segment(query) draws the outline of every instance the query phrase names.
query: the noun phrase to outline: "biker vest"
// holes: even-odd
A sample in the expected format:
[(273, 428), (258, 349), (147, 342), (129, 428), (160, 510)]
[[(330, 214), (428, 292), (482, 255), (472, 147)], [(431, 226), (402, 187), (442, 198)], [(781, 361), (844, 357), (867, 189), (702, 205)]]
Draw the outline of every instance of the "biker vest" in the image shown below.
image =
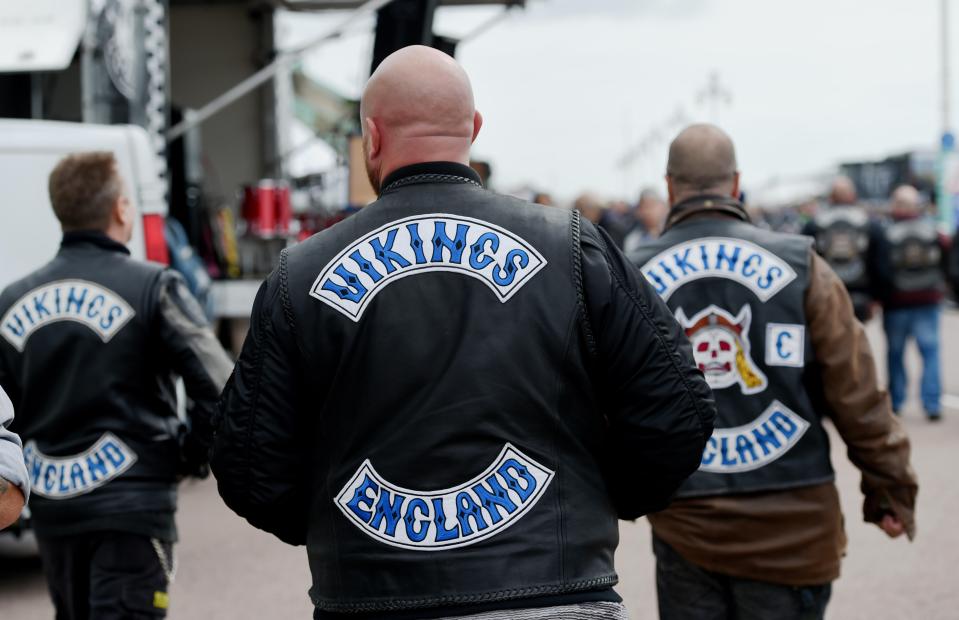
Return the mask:
[(180, 423), (176, 415), (173, 377), (156, 370), (162, 361), (151, 358), (149, 346), (156, 285), (164, 268), (130, 258), (124, 247), (94, 233), (69, 233), (58, 255), (50, 263), (4, 290), (0, 300), (0, 357), (12, 383), (8, 391), (18, 407), (14, 427), (24, 440), (24, 454), (32, 485), (31, 512), (38, 524), (69, 521), (120, 513), (174, 512), (176, 502), (175, 479), (179, 452), (177, 439)]
[(888, 260), (891, 267), (891, 279), (895, 292), (911, 292), (941, 289), (944, 281), (942, 267), (942, 252), (938, 238), (938, 232), (934, 222), (927, 218), (916, 218), (897, 221), (889, 225), (884, 232), (889, 248)]
[(715, 430), (704, 452), (700, 468), (680, 489), (678, 497), (736, 494), (813, 485), (833, 478), (827, 437), (804, 384), (804, 370), (814, 362), (804, 309), (804, 295), (809, 283), (809, 238), (773, 233), (725, 216), (684, 220), (631, 256), (648, 280), (672, 310), (691, 341), (696, 361), (714, 392), (718, 411)]
[(869, 223), (868, 214), (859, 206), (832, 206), (818, 213), (814, 221), (816, 228), (815, 242), (817, 251), (830, 265), (848, 289), (862, 290), (869, 286), (867, 263), (867, 253), (869, 245)]

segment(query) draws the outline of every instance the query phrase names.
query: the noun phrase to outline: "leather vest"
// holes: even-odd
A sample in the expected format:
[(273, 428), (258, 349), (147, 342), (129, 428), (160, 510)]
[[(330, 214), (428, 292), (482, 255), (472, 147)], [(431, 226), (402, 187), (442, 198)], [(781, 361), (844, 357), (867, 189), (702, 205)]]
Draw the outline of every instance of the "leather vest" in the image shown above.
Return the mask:
[(944, 283), (942, 267), (942, 252), (939, 242), (938, 232), (934, 222), (927, 218), (916, 218), (894, 222), (885, 228), (884, 234), (888, 245), (888, 259), (891, 269), (891, 282), (895, 292), (909, 293), (919, 291), (940, 290)]
[[(618, 539), (617, 521), (597, 462), (604, 427), (590, 387), (585, 340), (581, 336), (578, 219), (571, 211), (534, 205), (488, 192), (469, 179), (454, 175), (423, 174), (407, 177), (385, 189), (380, 199), (357, 214), (284, 253), (279, 265), (289, 293), (289, 319), (300, 343), (306, 377), (334, 377), (315, 397), (315, 459), (303, 467), (323, 474), (314, 476), (307, 549), (313, 577), (312, 600), (319, 609), (343, 612), (378, 611), (505, 600), (606, 588), (616, 582), (612, 558)], [(429, 350), (428, 363), (410, 366), (406, 352), (421, 360)]]
[(803, 379), (806, 367), (814, 362), (804, 311), (804, 294), (809, 284), (809, 238), (775, 233), (724, 216), (684, 220), (631, 257), (673, 311), (692, 343), (695, 359), (715, 394), (718, 412), (716, 428), (704, 452), (701, 467), (680, 489), (678, 497), (736, 494), (812, 485), (834, 478), (829, 459), (828, 440)]
[(817, 251), (830, 265), (848, 289), (861, 290), (869, 286), (869, 276), (867, 266), (867, 253), (870, 241), (869, 236), (869, 218), (865, 210), (857, 206), (832, 206), (817, 214), (813, 222), (816, 228), (815, 239)]
[(31, 512), (37, 522), (65, 522), (109, 514), (176, 510), (175, 481), (179, 432), (173, 376), (158, 372), (159, 361), (151, 352), (151, 322), (156, 287), (163, 267), (131, 259), (123, 247), (103, 239), (65, 243), (53, 261), (5, 289), (0, 297), (0, 353), (17, 411), (14, 427), (24, 440), (24, 454), (32, 485)]

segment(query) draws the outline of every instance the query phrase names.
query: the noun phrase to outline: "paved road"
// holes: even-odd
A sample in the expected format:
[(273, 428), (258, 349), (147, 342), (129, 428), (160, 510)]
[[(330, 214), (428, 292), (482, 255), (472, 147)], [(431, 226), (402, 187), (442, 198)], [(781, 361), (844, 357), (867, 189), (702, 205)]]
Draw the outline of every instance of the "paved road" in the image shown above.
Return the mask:
[[(833, 449), (849, 536), (849, 549), (842, 578), (836, 584), (828, 616), (835, 619), (896, 620), (910, 618), (929, 620), (959, 619), (959, 581), (953, 571), (959, 556), (959, 533), (954, 525), (959, 511), (959, 484), (956, 474), (959, 456), (959, 398), (954, 398), (943, 422), (934, 425), (925, 421), (913, 399), (903, 418), (914, 445), (914, 465), (921, 479), (918, 513), (919, 535), (914, 544), (888, 540), (877, 528), (861, 523), (857, 472), (846, 460), (843, 447), (834, 434)], [(184, 487), (179, 519), (182, 543), (178, 546), (180, 567), (172, 591), (172, 618), (184, 620), (226, 618), (240, 620), (310, 618), (310, 607), (306, 594), (310, 579), (303, 550), (289, 547), (252, 528), (232, 514), (219, 502), (213, 484), (208, 481)], [(653, 567), (648, 525), (642, 520), (621, 525), (622, 538), (616, 562), (622, 579), (619, 587), (635, 620), (656, 619)], [(0, 620), (50, 619), (53, 615), (36, 561), (0, 557)], [(959, 314), (948, 314), (944, 322), (944, 378), (946, 391), (959, 396)], [(869, 327), (877, 354), (883, 354), (876, 323)], [(913, 352), (910, 367), (918, 366)]]

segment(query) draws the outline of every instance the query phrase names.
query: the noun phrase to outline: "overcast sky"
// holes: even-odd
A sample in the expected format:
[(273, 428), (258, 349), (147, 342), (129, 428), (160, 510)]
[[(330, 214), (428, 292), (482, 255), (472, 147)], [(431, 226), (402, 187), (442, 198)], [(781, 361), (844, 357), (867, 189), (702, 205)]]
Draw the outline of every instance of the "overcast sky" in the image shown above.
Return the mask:
[[(485, 125), (472, 151), (475, 157), (492, 161), (496, 189), (507, 191), (524, 184), (545, 189), (564, 199), (588, 189), (610, 197), (634, 198), (641, 186), (652, 185), (662, 189), (667, 144), (677, 130), (678, 109), (686, 120), (717, 120), (735, 140), (746, 189), (762, 187), (773, 177), (793, 177), (830, 169), (841, 161), (878, 158), (916, 148), (936, 148), (941, 130), (939, 4), (937, 0), (811, 0), (790, 3), (764, 0), (529, 0), (526, 10), (513, 10), (509, 16), (479, 36), (460, 45), (456, 56), (470, 75)], [(317, 50), (307, 58), (307, 72), (348, 96), (357, 98), (369, 73), (373, 19), (358, 21), (343, 39)], [(463, 37), (503, 9), (493, 7), (441, 8), (433, 27), (437, 33)], [(284, 40), (293, 44), (319, 34), (343, 19), (341, 12), (315, 15), (291, 14), (281, 21)], [(698, 98), (715, 71), (730, 100), (709, 106)], [(953, 74), (959, 71), (959, 4), (952, 2)], [(959, 120), (959, 74), (952, 80), (953, 124)], [(641, 156), (624, 169), (617, 162), (638, 145), (646, 145)]]

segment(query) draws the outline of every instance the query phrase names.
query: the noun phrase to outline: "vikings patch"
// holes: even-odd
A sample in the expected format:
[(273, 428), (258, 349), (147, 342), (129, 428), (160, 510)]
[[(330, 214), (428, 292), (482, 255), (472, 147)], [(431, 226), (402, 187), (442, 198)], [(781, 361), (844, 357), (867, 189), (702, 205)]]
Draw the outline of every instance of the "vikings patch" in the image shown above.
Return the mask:
[(137, 454), (122, 441), (111, 433), (106, 433), (85, 452), (73, 456), (55, 457), (43, 454), (37, 447), (35, 441), (31, 440), (24, 447), (24, 457), (32, 485), (32, 492), (47, 499), (61, 500), (87, 493), (109, 482), (130, 468), (137, 460)]
[(94, 331), (104, 343), (108, 342), (136, 315), (131, 306), (116, 293), (95, 283), (82, 280), (64, 280), (46, 284), (30, 291), (14, 303), (0, 321), (0, 333), (13, 347), (22, 352), (30, 336), (42, 327), (61, 321), (70, 321), (82, 324)]
[(758, 469), (778, 459), (791, 449), (802, 437), (811, 424), (775, 399), (760, 416), (746, 425), (730, 428), (716, 429), (708, 442), (703, 454), (700, 471), (723, 474), (731, 474)]
[(750, 289), (761, 301), (766, 302), (798, 276), (787, 262), (765, 248), (747, 241), (731, 238), (714, 237), (692, 240), (669, 248), (649, 260), (641, 269), (647, 279), (665, 301), (678, 289), (689, 282), (703, 278), (713, 277), (733, 280)]
[(335, 503), (345, 516), (367, 535), (387, 545), (420, 551), (439, 551), (466, 546), (489, 538), (505, 530), (527, 514), (542, 496), (555, 473), (507, 443), (494, 463), (472, 480), (451, 488), (434, 491), (420, 491), (402, 488), (387, 481), (375, 471), (369, 460), (365, 461), (335, 499)]
[(373, 297), (390, 284), (408, 276), (431, 272), (450, 272), (463, 274), (480, 280), (495, 294), (501, 303), (505, 303), (547, 263), (540, 253), (522, 238), (493, 224), (472, 218), (442, 214), (431, 214), (407, 218), (390, 223), (354, 242), (324, 267), (311, 288), (310, 295), (357, 322)]
[(676, 310), (676, 319), (683, 328), (692, 345), (695, 360), (699, 369), (703, 372), (710, 388), (716, 390), (738, 385), (743, 394), (756, 394), (766, 389), (768, 382), (764, 372), (752, 361), (749, 333), (752, 318), (751, 307), (746, 303), (735, 317), (716, 305), (710, 305), (690, 318), (687, 318), (682, 308)]

